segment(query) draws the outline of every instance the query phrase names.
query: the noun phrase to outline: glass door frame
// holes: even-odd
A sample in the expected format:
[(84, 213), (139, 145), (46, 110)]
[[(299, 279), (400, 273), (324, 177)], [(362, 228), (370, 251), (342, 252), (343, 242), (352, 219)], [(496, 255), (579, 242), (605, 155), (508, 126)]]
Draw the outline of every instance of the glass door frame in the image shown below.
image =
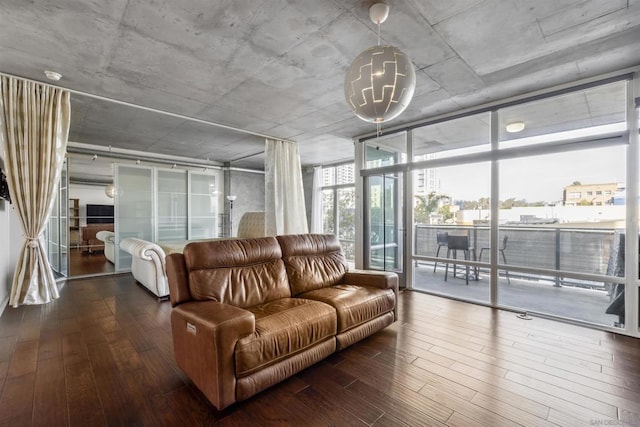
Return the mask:
[[(370, 262), (371, 256), (371, 221), (369, 208), (371, 204), (370, 183), (371, 178), (378, 177), (382, 179), (381, 207), (383, 214), (383, 243), (383, 264), (382, 271), (392, 271), (399, 275), (399, 284), (401, 288), (407, 287), (407, 271), (406, 242), (407, 238), (406, 215), (407, 208), (406, 199), (406, 194), (407, 174), (403, 172), (391, 172), (397, 176), (391, 178), (387, 177), (391, 173), (373, 174), (369, 174), (363, 177), (364, 182), (363, 205), (367, 207), (363, 212), (363, 254), (364, 268), (367, 269), (377, 270), (378, 268), (372, 267)], [(397, 251), (395, 258), (397, 265), (395, 268), (387, 268), (386, 261), (387, 257), (386, 255), (387, 219), (385, 214), (386, 210), (386, 179), (393, 179), (395, 184), (393, 192), (394, 204), (394, 220), (392, 225), (395, 230), (395, 238), (397, 245)]]

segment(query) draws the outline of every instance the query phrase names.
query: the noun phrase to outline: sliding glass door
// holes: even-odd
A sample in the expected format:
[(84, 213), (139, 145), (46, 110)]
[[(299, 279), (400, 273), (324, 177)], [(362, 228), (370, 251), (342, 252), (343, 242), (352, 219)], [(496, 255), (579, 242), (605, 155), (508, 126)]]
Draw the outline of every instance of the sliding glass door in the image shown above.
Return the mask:
[(187, 175), (184, 171), (175, 171), (173, 170), (157, 169), (157, 209), (158, 215), (157, 234), (157, 241), (187, 240), (187, 194), (188, 190)]
[(367, 178), (366, 192), (365, 229), (365, 268), (376, 270), (397, 272), (400, 277), (401, 286), (404, 286), (404, 264), (403, 260), (405, 231), (403, 219), (404, 215), (403, 201), (404, 193), (403, 173), (397, 172), (388, 174), (372, 175)]
[(68, 186), (67, 161), (65, 160), (62, 171), (60, 180), (55, 197), (54, 203), (48, 223), (45, 235), (48, 259), (51, 267), (56, 277), (68, 277), (68, 258), (69, 254), (68, 247), (69, 240), (68, 229)]
[(152, 167), (117, 165), (116, 183), (117, 193), (115, 200), (116, 233), (115, 242), (117, 255), (116, 260), (116, 271), (125, 271), (131, 269), (131, 255), (119, 247), (119, 242), (128, 237), (134, 237), (153, 242), (154, 227), (153, 192), (153, 171)]

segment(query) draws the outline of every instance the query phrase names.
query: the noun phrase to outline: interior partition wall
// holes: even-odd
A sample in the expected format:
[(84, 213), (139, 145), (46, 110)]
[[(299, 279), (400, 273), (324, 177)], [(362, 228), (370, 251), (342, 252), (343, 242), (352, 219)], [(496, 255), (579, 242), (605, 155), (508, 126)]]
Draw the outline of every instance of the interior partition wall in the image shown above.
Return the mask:
[(119, 243), (126, 238), (133, 237), (150, 241), (154, 240), (155, 217), (154, 212), (154, 171), (152, 167), (138, 166), (131, 166), (119, 164), (116, 168), (115, 185), (117, 189), (114, 206), (115, 220), (116, 271), (125, 271), (131, 269), (131, 254), (119, 248)]
[(371, 257), (381, 246), (372, 236), (383, 235), (382, 248), (389, 249), (386, 234), (371, 227), (386, 228), (386, 216), (381, 221), (375, 207), (387, 205), (384, 195), (387, 178), (404, 175), (404, 186), (396, 186), (407, 208), (401, 216), (407, 224), (401, 244), (409, 288), (457, 299), (590, 325), (598, 328), (638, 336), (639, 283), (638, 238), (629, 239), (625, 236), (638, 236), (638, 75), (627, 73), (582, 82), (392, 129), (383, 136), (369, 135), (357, 139), (356, 170), (360, 181), (356, 186), (365, 201), (356, 237), (364, 248), (355, 265), (391, 270), (397, 267), (385, 256)]
[(115, 171), (115, 183), (117, 190), (115, 198), (115, 219), (116, 271), (128, 271), (131, 267), (131, 254), (119, 248), (119, 242), (128, 237), (134, 237), (153, 242), (166, 242), (203, 239), (221, 236), (222, 226), (220, 218), (222, 210), (223, 190), (220, 171), (215, 170), (201, 171), (118, 164)]

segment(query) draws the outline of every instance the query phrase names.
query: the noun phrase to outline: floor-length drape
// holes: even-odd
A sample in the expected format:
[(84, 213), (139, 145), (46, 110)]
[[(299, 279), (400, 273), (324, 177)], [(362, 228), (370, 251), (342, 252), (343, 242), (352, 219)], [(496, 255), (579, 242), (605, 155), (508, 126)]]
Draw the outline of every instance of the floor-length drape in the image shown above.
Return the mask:
[(321, 166), (314, 166), (312, 198), (311, 210), (311, 224), (310, 228), (312, 233), (323, 233), (322, 214), (323, 216), (322, 207), (322, 190), (321, 190), (323, 182), (323, 170)]
[(297, 143), (270, 139), (266, 139), (265, 182), (265, 230), (267, 235), (299, 234), (308, 232), (301, 167)]
[(47, 303), (60, 296), (41, 239), (52, 209), (63, 165), (68, 137), (70, 117), (70, 100), (68, 91), (18, 79), (2, 76), (0, 90), (0, 136), (11, 198), (21, 223), (25, 239), (16, 265), (9, 302), (14, 307), (23, 304), (38, 304)]

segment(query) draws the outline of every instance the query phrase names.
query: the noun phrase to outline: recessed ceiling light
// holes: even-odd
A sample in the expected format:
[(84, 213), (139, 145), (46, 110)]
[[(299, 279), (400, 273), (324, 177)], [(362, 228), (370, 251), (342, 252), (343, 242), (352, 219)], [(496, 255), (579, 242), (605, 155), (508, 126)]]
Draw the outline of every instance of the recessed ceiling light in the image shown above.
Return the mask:
[(520, 132), (525, 129), (525, 123), (522, 121), (513, 121), (515, 122), (508, 123), (505, 128), (507, 132), (511, 133), (515, 133)]
[(49, 80), (58, 81), (62, 78), (62, 75), (59, 73), (53, 71), (45, 70), (44, 73)]

